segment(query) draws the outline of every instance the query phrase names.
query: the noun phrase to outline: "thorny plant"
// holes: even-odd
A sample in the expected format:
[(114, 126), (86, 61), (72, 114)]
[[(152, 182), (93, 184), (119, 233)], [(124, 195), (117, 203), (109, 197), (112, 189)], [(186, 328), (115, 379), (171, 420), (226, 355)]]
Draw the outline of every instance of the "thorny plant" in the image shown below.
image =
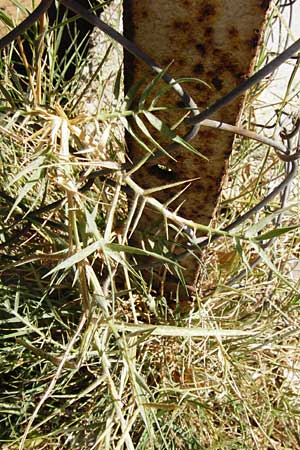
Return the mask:
[[(279, 158), (289, 163), (290, 169), (285, 180), (264, 199), (247, 213), (228, 226), (225, 232), (215, 230), (179, 217), (171, 213), (155, 199), (150, 199), (147, 192), (143, 192), (133, 181), (128, 184), (129, 177), (124, 177), (126, 183), (130, 186), (137, 196), (144, 197), (145, 203), (149, 203), (170, 219), (182, 226), (188, 232), (201, 230), (213, 233), (214, 239), (219, 235), (224, 235), (261, 209), (275, 196), (286, 188), (296, 173), (297, 166), (295, 162), (300, 156), (300, 150), (292, 154), (280, 143), (260, 136), (253, 132), (206, 118), (225, 106), (266, 76), (271, 73), (298, 50), (300, 49), (300, 39), (292, 45), (259, 71), (202, 113), (197, 115), (198, 108), (194, 101), (170, 75), (156, 64), (149, 56), (145, 54), (134, 45), (79, 4), (72, 0), (63, 0), (62, 4), (79, 14), (89, 22), (108, 34), (136, 57), (141, 59), (155, 71), (159, 73), (158, 79), (162, 79), (172, 87), (181, 98), (194, 116), (194, 118), (185, 121), (194, 126), (182, 139), (169, 129), (166, 137), (172, 138), (173, 142), (163, 152), (167, 154), (179, 145), (185, 146), (187, 150), (193, 151), (193, 149), (187, 142), (193, 139), (199, 129), (199, 125), (211, 127), (245, 136), (259, 141), (274, 147)], [(45, 0), (24, 22), (5, 37), (0, 44), (0, 48), (5, 46), (22, 33), (40, 17), (50, 6), (52, 2)], [(89, 180), (83, 190), (90, 188), (93, 181), (102, 172), (95, 172), (89, 175)], [(163, 128), (161, 122), (156, 118), (154, 123), (160, 132)], [(145, 160), (158, 158), (161, 154), (160, 150), (153, 156), (147, 156)], [(294, 132), (298, 132), (299, 121), (297, 121)], [(129, 168), (128, 164), (119, 168), (125, 170)], [(177, 259), (183, 257), (188, 252), (183, 252)], [(131, 168), (130, 173), (138, 169)], [(203, 241), (201, 247), (205, 247)]]
[[(1, 127), (3, 135), (3, 173), (6, 190), (0, 193), (3, 201), (2, 244), (4, 267), (2, 274), (4, 302), (2, 312), (7, 345), (13, 340), (13, 348), (24, 367), (35, 360), (42, 375), (36, 383), (27, 374), (21, 423), (16, 421), (23, 434), (11, 422), (11, 433), (2, 435), (12, 448), (63, 444), (71, 447), (75, 434), (78, 446), (89, 448), (169, 448), (173, 440), (176, 448), (192, 448), (215, 440), (221, 448), (232, 448), (232, 442), (227, 445), (225, 435), (213, 436), (218, 423), (213, 411), (220, 399), (215, 398), (215, 405), (209, 403), (209, 395), (216, 389), (229, 398), (220, 409), (225, 421), (227, 407), (234, 402), (232, 418), (239, 424), (255, 420), (260, 433), (240, 432), (241, 443), (265, 442), (271, 445), (273, 439), (260, 424), (263, 418), (248, 398), (251, 389), (257, 393), (255, 360), (244, 378), (249, 391), (235, 382), (242, 369), (235, 359), (238, 352), (265, 345), (268, 320), (262, 318), (260, 324), (262, 334), (256, 340), (251, 321), (254, 316), (252, 307), (244, 308), (240, 317), (227, 297), (227, 290), (223, 287), (220, 298), (209, 298), (200, 316), (191, 314), (187, 320), (178, 310), (172, 311), (163, 298), (155, 301), (137, 266), (132, 265), (128, 256), (132, 253), (155, 257), (156, 263), (179, 267), (175, 257), (167, 249), (166, 254), (153, 254), (127, 245), (127, 238), (137, 224), (139, 216), (134, 209), (141, 198), (144, 206), (151, 206), (185, 232), (187, 240), (186, 252), (197, 252), (219, 237), (233, 240), (241, 258), (247, 266), (254, 266), (254, 259), (248, 263), (240, 242), (248, 243), (286, 285), (292, 296), (298, 290), (280, 272), (266, 255), (266, 241), (287, 233), (298, 226), (280, 227), (280, 208), (242, 233), (232, 231), (262, 209), (278, 194), (285, 191), (295, 174), (299, 152), (289, 145), (300, 124), (296, 119), (294, 130), (282, 132), (283, 143), (252, 132), (208, 119), (211, 113), (254, 85), (300, 48), (299, 40), (234, 91), (198, 116), (198, 108), (177, 82), (132, 44), (74, 1), (60, 1), (106, 32), (158, 73), (156, 80), (164, 79), (182, 97), (193, 118), (186, 120), (193, 128), (183, 139), (168, 130), (168, 136), (174, 142), (162, 151), (170, 153), (178, 143), (193, 151), (189, 142), (201, 126), (217, 127), (257, 141), (274, 148), (278, 157), (287, 167), (287, 177), (258, 204), (222, 229), (197, 224), (172, 212), (132, 181), (130, 174), (139, 168), (116, 159), (116, 142), (109, 141), (111, 131), (119, 119), (127, 126), (126, 116), (138, 114), (118, 102), (114, 111), (102, 112), (95, 118), (80, 115), (80, 102), (58, 106), (59, 94), (43, 96), (43, 86), (48, 86), (40, 69), (28, 76), (31, 96), (27, 100), (15, 73), (8, 75), (9, 49), (2, 65), (6, 83), (1, 90), (6, 102)], [(172, 353), (180, 352), (180, 335), (187, 347), (186, 359), (201, 337), (201, 351), (194, 351), (186, 367), (171, 354), (162, 354), (171, 385), (160, 390), (158, 385), (167, 375), (157, 369), (159, 362), (152, 356), (163, 351), (157, 336), (167, 338), (166, 347)], [(0, 42), (0, 47), (7, 46), (42, 16), (52, 2), (44, 0), (28, 19)], [(201, 404), (195, 392), (203, 389), (207, 372), (193, 369), (208, 357), (210, 370), (218, 362), (212, 358), (217, 352), (220, 363), (210, 380), (211, 388), (205, 391), (206, 405)], [(102, 137), (96, 145), (87, 138), (86, 123), (103, 123)], [(57, 416), (69, 413), (75, 403), (79, 407), (65, 432)], [(81, 98), (71, 82), (65, 89), (64, 97)], [(49, 44), (47, 30), (42, 20), (40, 48)], [(195, 240), (190, 230), (204, 230), (210, 237), (205, 240)], [(6, 403), (12, 402), (14, 388), (4, 383)], [(180, 415), (189, 409), (190, 430), (186, 432), (186, 424)], [(127, 212), (124, 192), (133, 197), (131, 210)], [(278, 308), (277, 324), (287, 315), (284, 306)], [(296, 320), (289, 318), (288, 332), (293, 336)], [(204, 415), (205, 424), (198, 439), (199, 417)], [(5, 364), (9, 373), (19, 369), (7, 360)], [(277, 223), (273, 230), (261, 231), (275, 219)], [(250, 292), (242, 301), (251, 303), (255, 295)], [(219, 329), (228, 318), (232, 329)], [(116, 98), (120, 100), (118, 76), (115, 87)], [(189, 392), (187, 387), (195, 378), (198, 384)], [(93, 443), (84, 442), (87, 428)], [(146, 369), (150, 359), (157, 372)], [(245, 329), (237, 326), (244, 314)], [(125, 288), (118, 283), (118, 277), (125, 280)], [(77, 385), (77, 395), (73, 396), (72, 385)], [(294, 443), (296, 438), (292, 431), (289, 442)], [(20, 96), (26, 108), (19, 109)], [(163, 419), (167, 414), (170, 418), (165, 427)], [(215, 302), (216, 306), (210, 317), (209, 310)], [(26, 59), (19, 39), (21, 56)], [(27, 306), (23, 299), (27, 297), (31, 300)], [(17, 372), (12, 385), (17, 386)], [(40, 65), (45, 60), (40, 52)], [(155, 110), (148, 110), (146, 114), (155, 114)], [(154, 393), (149, 386), (158, 386)], [(287, 412), (283, 420), (290, 420)], [(222, 318), (218, 323), (215, 314)]]

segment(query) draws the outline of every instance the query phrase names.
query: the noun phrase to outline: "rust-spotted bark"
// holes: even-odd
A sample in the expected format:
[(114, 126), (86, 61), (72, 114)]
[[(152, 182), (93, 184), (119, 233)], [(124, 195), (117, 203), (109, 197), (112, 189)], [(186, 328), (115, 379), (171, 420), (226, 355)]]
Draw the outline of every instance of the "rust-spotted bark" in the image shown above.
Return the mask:
[[(251, 74), (256, 53), (260, 42), (269, 1), (253, 0), (124, 0), (124, 27), (126, 36), (131, 39), (163, 67), (170, 64), (169, 73), (176, 78), (185, 77), (195, 77), (207, 83), (209, 88), (198, 82), (184, 85), (201, 110), (207, 107), (240, 83)], [(208, 226), (212, 218), (217, 204), (228, 159), (232, 150), (233, 136), (226, 133), (202, 127), (197, 137), (192, 142), (193, 146), (207, 158), (206, 160), (181, 148), (174, 152), (175, 161), (165, 157), (146, 165), (134, 174), (134, 180), (145, 189), (176, 181), (198, 178), (170, 205), (173, 210), (180, 206), (179, 215)], [(153, 77), (151, 71), (141, 62), (128, 55), (125, 59), (125, 84), (127, 88), (144, 77), (148, 83)], [(241, 114), (243, 99), (241, 98), (216, 114), (213, 118), (233, 124), (237, 123)], [(150, 231), (158, 217), (152, 210), (145, 210), (140, 226), (140, 233), (135, 234), (135, 241), (141, 239), (141, 233)], [(134, 140), (128, 137), (129, 157), (136, 163), (144, 156), (145, 152)], [(185, 274), (188, 283), (192, 283), (196, 270), (197, 264), (191, 257), (183, 261), (187, 269)], [(155, 195), (163, 204), (175, 196), (183, 186), (161, 191)], [(180, 106), (181, 102), (175, 94), (169, 92), (161, 101), (159, 105)], [(162, 116), (169, 125), (176, 123), (179, 116), (176, 111), (170, 111)], [(177, 130), (182, 136), (186, 130), (183, 126)], [(167, 289), (174, 289), (172, 282)], [(155, 132), (155, 137), (161, 140)]]

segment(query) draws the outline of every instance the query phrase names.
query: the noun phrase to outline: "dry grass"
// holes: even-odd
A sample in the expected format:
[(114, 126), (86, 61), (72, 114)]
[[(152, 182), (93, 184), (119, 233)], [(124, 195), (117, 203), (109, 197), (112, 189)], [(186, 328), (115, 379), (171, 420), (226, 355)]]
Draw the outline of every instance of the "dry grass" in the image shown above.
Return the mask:
[[(11, 54), (7, 50), (1, 61), (1, 188), (7, 195), (1, 198), (1, 300), (0, 313), (1, 339), (0, 362), (1, 397), (0, 441), (3, 449), (136, 449), (285, 450), (299, 448), (300, 424), (299, 381), (300, 367), (299, 338), (299, 283), (290, 278), (290, 259), (299, 257), (299, 232), (297, 227), (299, 220), (298, 197), (293, 197), (280, 226), (283, 230), (273, 246), (265, 250), (265, 260), (232, 286), (227, 283), (260, 252), (259, 240), (248, 232), (253, 224), (271, 215), (268, 209), (232, 233), (233, 237), (222, 237), (202, 252), (202, 278), (193, 301), (184, 304), (179, 300), (170, 304), (165, 298), (155, 294), (136, 269), (132, 253), (138, 251), (126, 246), (131, 225), (124, 187), (133, 184), (118, 171), (97, 179), (89, 190), (80, 191), (91, 170), (115, 169), (125, 155), (124, 145), (120, 140), (119, 129), (129, 111), (124, 111), (118, 78), (114, 85), (115, 100), (113, 108), (105, 101), (96, 113), (82, 113), (82, 93), (89, 81), (78, 87), (76, 76), (80, 76), (83, 65), (79, 64), (75, 79), (65, 84), (57, 71), (32, 73), (27, 92), (21, 89), (13, 72), (9, 71)], [(231, 161), (228, 179), (214, 227), (222, 229), (238, 215), (256, 203), (267, 192), (269, 182), (275, 182), (283, 172), (283, 167), (271, 154), (265, 159), (267, 148), (239, 139)], [(49, 65), (55, 54), (52, 33), (46, 33), (42, 61)], [(253, 92), (248, 100), (245, 122), (251, 123), (257, 92)], [(35, 215), (29, 213), (59, 199), (64, 199), (50, 211)], [(102, 70), (104, 62), (100, 60), (99, 65), (99, 97), (106, 91)], [(92, 140), (86, 130), (92, 124), (98, 135)], [(41, 104), (36, 105), (38, 86), (41, 86)], [(280, 206), (275, 198), (270, 207), (273, 211)], [(263, 232), (273, 227), (270, 220)]]

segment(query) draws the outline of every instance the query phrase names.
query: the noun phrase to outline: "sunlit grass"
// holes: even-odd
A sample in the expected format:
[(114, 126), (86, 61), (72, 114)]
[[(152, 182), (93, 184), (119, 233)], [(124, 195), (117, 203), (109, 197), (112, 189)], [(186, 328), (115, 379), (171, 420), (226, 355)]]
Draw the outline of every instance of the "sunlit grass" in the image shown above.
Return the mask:
[[(299, 378), (300, 365), (299, 342), (299, 282), (290, 276), (292, 261), (299, 257), (299, 232), (297, 227), (299, 214), (297, 192), (292, 197), (279, 226), (284, 231), (262, 254), (263, 258), (254, 269), (250, 266), (261, 250), (256, 234), (274, 230), (272, 211), (281, 206), (277, 197), (263, 211), (229, 234), (221, 231), (239, 215), (255, 205), (282, 176), (283, 166), (267, 147), (238, 137), (216, 218), (208, 231), (219, 230), (221, 238), (202, 251), (200, 283), (191, 301), (179, 298), (171, 303), (151, 289), (151, 280), (144, 279), (135, 262), (135, 256), (147, 257), (180, 272), (180, 263), (173, 263), (163, 240), (161, 255), (128, 246), (128, 240), (144, 205), (158, 211), (179, 230), (186, 223), (134, 183), (129, 175), (118, 169), (126, 159), (122, 127), (130, 129), (126, 117), (136, 115), (140, 121), (150, 118), (161, 128), (145, 106), (139, 115), (123, 102), (121, 73), (117, 68), (113, 84), (111, 105), (106, 96), (105, 68), (113, 48), (109, 45), (86, 79), (83, 75), (87, 61), (77, 59), (74, 77), (66, 84), (63, 77), (65, 65), (55, 66), (55, 47), (61, 30), (59, 26), (45, 33), (40, 63), (50, 70), (31, 69), (21, 81), (11, 67), (12, 52), (8, 48), (1, 61), (1, 233), (1, 304), (0, 308), (1, 350), (0, 442), (4, 449), (175, 449), (298, 449), (300, 430)], [(243, 122), (254, 129), (258, 89), (248, 95)], [(96, 108), (90, 113), (85, 106), (92, 80), (98, 84)], [(283, 110), (294, 87), (291, 79), (285, 95), (274, 108)], [(93, 170), (103, 170), (90, 188), (82, 189)], [(142, 146), (150, 153), (154, 140), (145, 130)], [(264, 46), (258, 64), (263, 64), (268, 52)], [(245, 268), (247, 273), (235, 283), (230, 283)], [(46, 206), (54, 202), (56, 206), (47, 210)], [(264, 217), (267, 226), (259, 228)]]

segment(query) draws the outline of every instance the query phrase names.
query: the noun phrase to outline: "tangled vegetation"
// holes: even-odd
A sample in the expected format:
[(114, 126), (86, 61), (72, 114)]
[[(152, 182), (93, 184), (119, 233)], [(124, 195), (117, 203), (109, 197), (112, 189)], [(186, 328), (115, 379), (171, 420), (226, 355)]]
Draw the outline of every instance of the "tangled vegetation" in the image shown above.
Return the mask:
[[(199, 283), (190, 300), (178, 296), (171, 302), (152, 287), (149, 278), (145, 279), (136, 261), (137, 257), (147, 258), (177, 273), (184, 286), (184, 271), (168, 250), (159, 254), (130, 245), (130, 235), (138, 223), (143, 206), (153, 208), (164, 216), (168, 227), (172, 226), (183, 235), (185, 222), (133, 182), (130, 171), (123, 171), (126, 155), (124, 129), (132, 133), (128, 116), (146, 125), (150, 116), (154, 124), (155, 110), (138, 113), (132, 109), (132, 100), (138, 91), (133, 87), (124, 97), (122, 93), (122, 67), (115, 67), (112, 75), (109, 57), (117, 50), (110, 42), (90, 72), (76, 40), (62, 58), (57, 58), (62, 32), (73, 20), (67, 19), (40, 30), (37, 26), (4, 50), (0, 62), (0, 136), (1, 141), (0, 232), (0, 325), (1, 329), (0, 370), (0, 442), (3, 449), (211, 449), (229, 450), (238, 449), (295, 449), (300, 446), (300, 426), (299, 279), (295, 264), (299, 256), (299, 192), (297, 183), (291, 183), (285, 199), (276, 196), (262, 209), (231, 231), (224, 231), (229, 224), (259, 202), (284, 178), (287, 167), (265, 143), (237, 137), (217, 214), (211, 227), (205, 227), (209, 236), (219, 235), (197, 253), (202, 269)], [(298, 57), (292, 61), (294, 69), (268, 123), (261, 127), (257, 123), (258, 110), (265, 108), (260, 96), (271, 80), (265, 80), (249, 92), (243, 119), (243, 127), (276, 139), (281, 131), (287, 136), (298, 120), (289, 108), (299, 104)], [(267, 42), (261, 49), (256, 68), (263, 66), (269, 56)], [(268, 33), (281, 16), (276, 6), (270, 17)], [(299, 144), (299, 132), (289, 138), (292, 149)], [(97, 100), (90, 111), (86, 106), (92, 92)], [(151, 135), (141, 143), (151, 152)], [(74, 73), (67, 81), (64, 72), (74, 65)], [(33, 60), (28, 60), (27, 45), (32, 48)], [(11, 18), (2, 15), (2, 19), (12, 28)], [(16, 71), (16, 59), (26, 70)], [(145, 86), (142, 96), (149, 96), (150, 88)], [(155, 80), (150, 89), (155, 91)]]

